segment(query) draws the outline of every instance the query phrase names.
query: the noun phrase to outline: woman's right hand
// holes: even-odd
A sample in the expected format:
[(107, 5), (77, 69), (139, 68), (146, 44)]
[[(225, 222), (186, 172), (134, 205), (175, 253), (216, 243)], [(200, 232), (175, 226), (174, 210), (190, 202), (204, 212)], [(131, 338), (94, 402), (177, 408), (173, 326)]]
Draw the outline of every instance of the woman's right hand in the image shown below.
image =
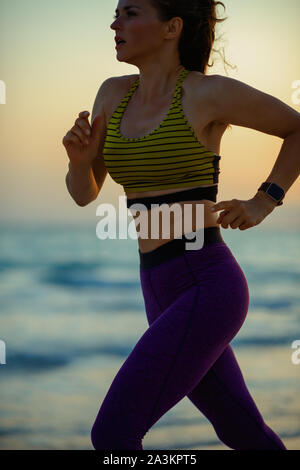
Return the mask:
[(88, 119), (90, 113), (87, 111), (79, 112), (79, 118), (76, 119), (75, 124), (67, 133), (63, 138), (62, 142), (66, 150), (71, 163), (74, 167), (83, 166), (89, 166), (98, 155), (99, 146), (101, 137), (100, 126), (103, 118), (100, 114), (95, 117), (91, 128)]

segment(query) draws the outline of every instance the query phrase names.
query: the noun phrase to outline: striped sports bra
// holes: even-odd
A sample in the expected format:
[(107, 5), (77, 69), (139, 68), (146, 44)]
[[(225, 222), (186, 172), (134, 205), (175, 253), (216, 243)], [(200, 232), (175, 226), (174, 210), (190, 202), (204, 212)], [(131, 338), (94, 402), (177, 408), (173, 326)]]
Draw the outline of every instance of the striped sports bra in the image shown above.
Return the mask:
[[(178, 79), (171, 105), (167, 114), (159, 126), (146, 136), (134, 138), (127, 138), (121, 134), (120, 127), (122, 116), (131, 97), (139, 85), (139, 78), (134, 83), (109, 120), (106, 137), (103, 149), (103, 158), (108, 172), (114, 181), (123, 186), (126, 193), (153, 191), (162, 189), (192, 187), (199, 185), (198, 197), (216, 200), (220, 156), (209, 150), (200, 143), (194, 131), (187, 120), (181, 104), (181, 84), (190, 71), (184, 68)], [(158, 198), (176, 199), (176, 194), (183, 196), (180, 200), (184, 199), (185, 190), (174, 194), (154, 197), (158, 202)], [(196, 188), (187, 191), (189, 197), (195, 197)], [(153, 198), (137, 198), (140, 202), (148, 200)], [(208, 188), (201, 188), (202, 185), (215, 185)], [(128, 203), (132, 203), (136, 200), (130, 199)]]

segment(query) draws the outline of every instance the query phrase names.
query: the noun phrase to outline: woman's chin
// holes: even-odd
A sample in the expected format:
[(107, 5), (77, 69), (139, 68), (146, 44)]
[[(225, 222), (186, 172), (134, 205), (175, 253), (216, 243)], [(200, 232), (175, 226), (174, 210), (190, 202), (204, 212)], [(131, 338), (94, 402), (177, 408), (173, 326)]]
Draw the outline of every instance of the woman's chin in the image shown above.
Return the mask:
[(125, 62), (132, 65), (136, 65), (129, 59), (131, 58), (124, 56), (126, 55), (117, 54), (116, 59), (117, 57), (117, 61), (121, 62)]

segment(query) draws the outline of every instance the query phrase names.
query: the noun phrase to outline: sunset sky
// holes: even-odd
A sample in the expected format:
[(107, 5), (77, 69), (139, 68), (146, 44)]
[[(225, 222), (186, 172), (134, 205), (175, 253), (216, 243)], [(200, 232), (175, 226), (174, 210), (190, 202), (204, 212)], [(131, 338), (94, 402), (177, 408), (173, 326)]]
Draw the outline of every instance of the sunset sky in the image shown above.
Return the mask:
[[(71, 198), (65, 186), (65, 176), (68, 170), (68, 158), (61, 141), (63, 137), (72, 126), (80, 111), (91, 110), (99, 87), (106, 78), (139, 72), (136, 67), (117, 61), (113, 32), (110, 28), (118, 1), (104, 0), (90, 0), (85, 3), (78, 0), (53, 0), (49, 2), (39, 0), (0, 0), (0, 79), (6, 83), (6, 104), (0, 104), (0, 160), (1, 180), (0, 191), (2, 220), (15, 221), (49, 221), (82, 222), (95, 218), (96, 206), (102, 202), (117, 204), (117, 197), (124, 194), (123, 189), (108, 176), (97, 200), (85, 208), (78, 207)], [(214, 49), (224, 48), (226, 60), (237, 69), (224, 68), (222, 59), (214, 53), (211, 57), (216, 63), (207, 73), (228, 75), (276, 97), (300, 112), (300, 104), (293, 103), (293, 83), (300, 79), (300, 34), (299, 30), (300, 0), (272, 0), (258, 1), (224, 0), (226, 11), (218, 7), (219, 16), (229, 18), (217, 26), (216, 33), (221, 39), (215, 42)], [(234, 126), (224, 134), (221, 145), (220, 179), (218, 201), (232, 199), (250, 199), (271, 171), (282, 145), (281, 139), (246, 128)], [(300, 182), (298, 179), (286, 196), (284, 203), (272, 219), (280, 224), (294, 213), (293, 223), (300, 226), (299, 210), (300, 204)]]

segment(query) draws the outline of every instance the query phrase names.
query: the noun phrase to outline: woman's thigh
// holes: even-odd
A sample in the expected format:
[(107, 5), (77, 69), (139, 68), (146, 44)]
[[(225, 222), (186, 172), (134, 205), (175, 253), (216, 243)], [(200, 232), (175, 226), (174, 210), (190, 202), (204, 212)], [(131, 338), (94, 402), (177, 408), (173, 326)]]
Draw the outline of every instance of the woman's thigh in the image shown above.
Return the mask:
[[(265, 423), (248, 389), (233, 350), (229, 343), (238, 332), (247, 314), (249, 301), (249, 294), (247, 282), (243, 272), (227, 245), (223, 244), (211, 245), (203, 251), (177, 257), (150, 270), (141, 270), (141, 279), (148, 322), (152, 326), (164, 313), (162, 307), (174, 299), (189, 283), (201, 286), (201, 293), (197, 306), (198, 312), (193, 327), (196, 331), (195, 339), (198, 355), (192, 356), (188, 359), (194, 361), (195, 368), (201, 365), (196, 385), (186, 395), (191, 401), (210, 421), (220, 439), (230, 447), (237, 449), (247, 449), (251, 445), (258, 449), (283, 448), (281, 441)], [(186, 362), (187, 370), (190, 365)]]
[[(93, 428), (94, 441), (99, 449), (111, 448), (112, 443), (119, 448), (139, 448), (137, 443), (158, 419), (195, 388), (220, 355), (239, 329), (245, 318), (244, 303), (239, 306), (240, 314), (228, 319), (227, 314), (227, 302), (230, 298), (223, 288), (219, 291), (223, 298), (223, 303), (215, 302), (219, 295), (212, 295), (211, 291), (207, 292), (203, 285), (194, 284), (180, 295), (154, 320), (137, 343), (115, 377), (101, 406)], [(219, 289), (216, 285), (216, 294)]]

